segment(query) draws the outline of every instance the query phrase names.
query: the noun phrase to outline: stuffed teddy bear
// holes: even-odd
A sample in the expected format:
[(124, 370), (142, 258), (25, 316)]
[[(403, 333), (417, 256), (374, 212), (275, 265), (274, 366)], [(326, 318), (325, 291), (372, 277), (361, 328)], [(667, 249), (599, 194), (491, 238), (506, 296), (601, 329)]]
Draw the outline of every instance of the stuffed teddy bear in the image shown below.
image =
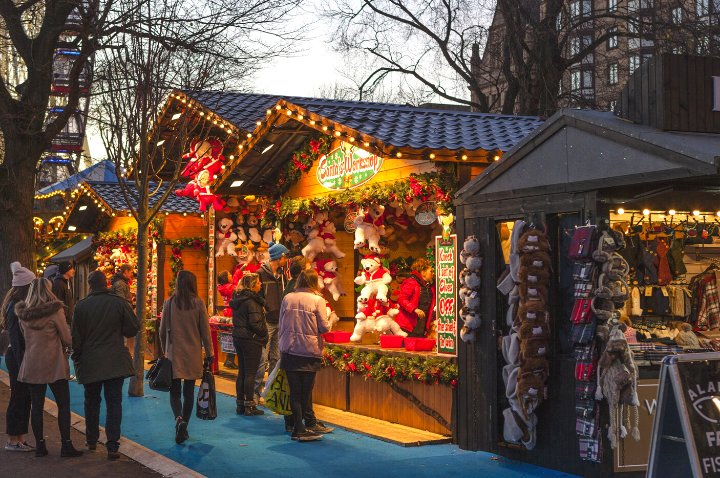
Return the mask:
[(388, 285), (392, 282), (392, 278), (387, 269), (383, 267), (381, 259), (375, 255), (369, 255), (361, 259), (361, 270), (358, 276), (354, 280), (355, 284), (363, 286), (361, 293), (358, 299), (365, 303), (369, 301), (372, 296), (376, 296), (377, 300), (383, 302), (387, 302)]
[(399, 325), (395, 322), (394, 318), (398, 315), (399, 311), (397, 305), (391, 303), (385, 304), (376, 301), (376, 310), (378, 314), (376, 317), (375, 331), (384, 334), (398, 335), (400, 336), (407, 337), (407, 333), (401, 329)]
[(192, 141), (189, 152), (182, 156), (182, 160), (188, 160), (188, 162), (181, 172), (182, 177), (195, 177), (199, 172), (203, 170), (208, 163), (212, 160), (212, 151), (213, 147), (210, 141), (197, 139), (199, 140)]
[(380, 238), (385, 234), (383, 215), (385, 208), (381, 205), (370, 205), (367, 210), (360, 209), (354, 221), (356, 227), (355, 231), (354, 248), (359, 249), (367, 245), (371, 252), (378, 253), (381, 251), (379, 243)]
[(242, 214), (237, 214), (235, 217), (235, 221), (236, 225), (235, 230), (237, 237), (241, 244), (245, 244), (248, 239), (246, 231), (246, 217)]
[(313, 262), (317, 256), (325, 251), (325, 241), (320, 235), (320, 229), (316, 221), (311, 216), (304, 226), (307, 242), (306, 246), (302, 249), (301, 253), (309, 262)]
[(353, 333), (350, 338), (350, 342), (359, 342), (364, 334), (367, 332), (371, 332), (375, 330), (376, 322), (374, 317), (375, 307), (375, 303), (376, 301), (374, 297), (367, 301), (363, 302), (360, 297), (357, 298), (357, 305), (356, 324), (354, 328)]
[(335, 302), (342, 296), (346, 295), (343, 289), (340, 278), (337, 273), (338, 267), (337, 261), (330, 259), (316, 261), (314, 264), (317, 271), (321, 279), (321, 283), (325, 289), (326, 288), (333, 298)]
[(337, 231), (335, 224), (327, 218), (327, 213), (323, 213), (323, 216), (314, 218), (319, 227), (319, 236), (324, 240), (324, 251), (333, 255), (337, 259), (345, 258), (345, 254), (337, 247), (337, 243), (335, 235)]
[(463, 325), (460, 331), (460, 338), (465, 342), (473, 342), (475, 338), (475, 330), (481, 325), (481, 316), (474, 310), (463, 307), (459, 313), (460, 317), (463, 321)]
[(217, 224), (216, 238), (217, 240), (216, 253), (216, 257), (224, 256), (227, 252), (227, 256), (236, 256), (235, 245), (235, 241), (239, 238), (233, 231), (233, 220), (226, 217), (219, 220)]
[(252, 243), (254, 247), (259, 248), (261, 245), (263, 239), (260, 233), (259, 226), (259, 220), (256, 215), (251, 213), (247, 216), (246, 221), (247, 226), (246, 231), (248, 239)]
[(126, 252), (121, 248), (113, 248), (110, 256), (110, 260), (115, 264), (122, 264), (128, 262), (128, 258)]
[(334, 327), (335, 324), (339, 322), (339, 320), (340, 320), (338, 316), (331, 306), (329, 302), (326, 302), (326, 309), (327, 319), (329, 326), (329, 330), (332, 331)]

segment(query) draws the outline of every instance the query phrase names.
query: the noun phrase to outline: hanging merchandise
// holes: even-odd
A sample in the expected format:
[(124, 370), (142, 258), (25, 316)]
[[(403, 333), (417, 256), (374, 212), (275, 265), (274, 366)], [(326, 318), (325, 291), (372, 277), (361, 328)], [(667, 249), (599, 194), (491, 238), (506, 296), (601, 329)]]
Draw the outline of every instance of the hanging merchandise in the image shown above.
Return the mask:
[(480, 325), (481, 320), (480, 315), (480, 275), (482, 264), (482, 258), (480, 255), (480, 244), (478, 240), (475, 236), (469, 236), (465, 239), (462, 252), (460, 254), (460, 262), (466, 266), (460, 273), (460, 286), (458, 294), (463, 306), (458, 313), (463, 322), (463, 326), (460, 331), (460, 338), (466, 342), (473, 342), (475, 339), (475, 331)]
[(359, 210), (355, 222), (355, 233), (354, 247), (357, 249), (367, 246), (370, 251), (376, 253), (381, 253), (379, 242), (381, 237), (385, 235), (384, 216), (385, 207), (378, 204), (371, 204), (368, 208)]

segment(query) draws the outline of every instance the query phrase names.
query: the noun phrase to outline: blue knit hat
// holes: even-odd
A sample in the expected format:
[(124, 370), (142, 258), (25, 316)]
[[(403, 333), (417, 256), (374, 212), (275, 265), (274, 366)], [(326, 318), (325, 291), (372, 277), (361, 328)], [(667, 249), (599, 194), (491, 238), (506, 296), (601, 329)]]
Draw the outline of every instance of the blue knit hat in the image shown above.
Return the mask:
[(271, 261), (280, 259), (283, 255), (290, 252), (283, 244), (271, 242), (268, 249), (269, 257)]

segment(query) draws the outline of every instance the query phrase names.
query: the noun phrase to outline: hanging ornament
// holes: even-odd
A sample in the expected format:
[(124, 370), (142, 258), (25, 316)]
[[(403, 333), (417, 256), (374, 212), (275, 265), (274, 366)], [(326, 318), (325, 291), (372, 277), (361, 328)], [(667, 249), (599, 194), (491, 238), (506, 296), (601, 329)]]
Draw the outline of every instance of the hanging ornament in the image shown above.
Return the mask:
[(423, 202), (417, 209), (415, 213), (415, 219), (419, 224), (424, 226), (429, 225), (433, 223), (437, 220), (436, 210), (436, 206), (434, 202)]
[(346, 214), (344, 222), (344, 228), (346, 232), (350, 233), (354, 233), (357, 227), (355, 221), (358, 215), (358, 211), (352, 211)]

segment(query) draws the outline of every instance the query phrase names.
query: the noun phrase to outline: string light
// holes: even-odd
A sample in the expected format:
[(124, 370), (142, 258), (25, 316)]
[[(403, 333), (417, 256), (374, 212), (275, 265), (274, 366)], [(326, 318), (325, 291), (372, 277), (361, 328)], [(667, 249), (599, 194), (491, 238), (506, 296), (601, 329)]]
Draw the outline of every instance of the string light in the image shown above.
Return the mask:
[(701, 214), (699, 210), (693, 210), (692, 212), (693, 216), (697, 217)]
[(436, 155), (434, 153), (430, 153), (429, 157), (431, 160), (436, 158)]
[(618, 214), (620, 215), (624, 214), (625, 210), (622, 208), (618, 208), (617, 211)]
[(672, 209), (671, 208), (668, 212), (669, 215), (674, 216), (676, 214), (676, 210)]
[(650, 214), (650, 210), (648, 209), (643, 209), (642, 213), (643, 213), (644, 216), (648, 216)]

